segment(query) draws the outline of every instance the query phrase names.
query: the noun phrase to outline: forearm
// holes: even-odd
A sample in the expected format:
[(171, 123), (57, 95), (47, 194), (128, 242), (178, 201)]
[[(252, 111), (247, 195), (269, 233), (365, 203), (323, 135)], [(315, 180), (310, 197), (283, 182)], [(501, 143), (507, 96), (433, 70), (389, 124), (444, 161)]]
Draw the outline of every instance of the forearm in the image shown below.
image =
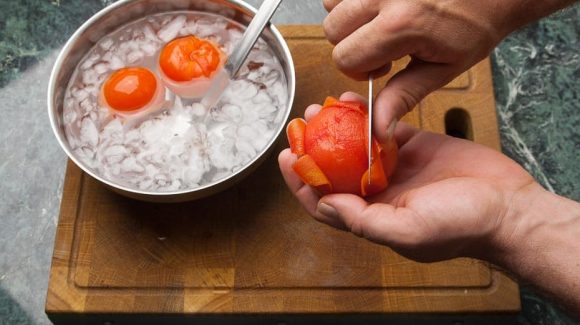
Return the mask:
[(548, 192), (543, 189), (538, 185), (534, 185), (521, 191), (514, 199), (512, 208), (506, 217), (502, 227), (504, 231), (499, 234), (497, 242), (497, 253), (490, 257), (492, 261), (511, 271), (524, 282), (528, 282), (534, 285), (545, 294), (576, 315), (580, 317), (580, 204)]

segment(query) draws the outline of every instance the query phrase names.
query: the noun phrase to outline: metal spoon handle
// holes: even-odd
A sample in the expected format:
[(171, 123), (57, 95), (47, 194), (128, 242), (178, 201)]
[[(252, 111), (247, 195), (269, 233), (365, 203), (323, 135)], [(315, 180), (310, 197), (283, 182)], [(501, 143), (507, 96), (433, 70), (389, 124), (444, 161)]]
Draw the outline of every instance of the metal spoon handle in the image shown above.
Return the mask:
[(247, 28), (239, 44), (238, 44), (225, 65), (225, 69), (232, 78), (236, 75), (249, 54), (254, 45), (260, 36), (263, 30), (270, 20), (276, 10), (279, 6), (282, 0), (265, 0)]

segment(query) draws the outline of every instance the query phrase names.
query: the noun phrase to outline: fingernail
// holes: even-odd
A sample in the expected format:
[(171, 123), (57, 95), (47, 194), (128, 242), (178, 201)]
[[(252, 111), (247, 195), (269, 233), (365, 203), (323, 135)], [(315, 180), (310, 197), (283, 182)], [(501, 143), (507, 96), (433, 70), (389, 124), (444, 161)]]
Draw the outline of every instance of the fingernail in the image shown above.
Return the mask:
[(394, 131), (395, 133), (396, 126), (398, 122), (396, 118), (395, 120), (393, 120), (387, 129), (387, 139), (389, 142), (393, 140), (394, 136)]
[(334, 219), (338, 217), (338, 214), (336, 210), (331, 206), (327, 204), (320, 202), (322, 203), (319, 203), (317, 208), (317, 212), (325, 216), (326, 217)]

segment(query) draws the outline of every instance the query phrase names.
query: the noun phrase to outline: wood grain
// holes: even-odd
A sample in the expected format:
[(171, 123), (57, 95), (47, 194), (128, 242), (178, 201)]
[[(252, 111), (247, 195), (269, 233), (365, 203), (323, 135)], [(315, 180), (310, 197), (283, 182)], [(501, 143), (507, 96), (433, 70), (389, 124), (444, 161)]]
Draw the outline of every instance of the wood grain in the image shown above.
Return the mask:
[[(137, 202), (115, 195), (69, 162), (65, 182), (46, 305), (48, 316), (84, 313), (133, 314), (150, 313), (196, 315), (363, 313), (422, 313), (515, 312), (520, 308), (518, 286), (503, 274), (480, 261), (465, 259), (429, 264), (419, 264), (406, 259), (385, 248), (332, 229), (314, 221), (302, 210), (284, 184), (277, 167), (276, 156), (271, 156), (258, 170), (237, 186), (207, 199), (183, 204), (166, 205)], [(473, 140), (499, 150), (499, 142), (489, 61), (485, 60), (441, 90), (429, 96), (404, 120), (426, 130), (445, 132), (445, 115), (450, 108), (462, 108), (471, 116)], [(332, 46), (326, 42), (319, 27), (289, 26), (281, 28), (295, 59), (298, 86), (293, 116), (299, 116), (310, 103), (321, 103), (327, 95), (337, 96), (347, 89), (365, 93), (366, 86), (343, 77), (329, 62)], [(405, 60), (395, 63), (393, 73), (405, 66)], [(278, 152), (288, 145), (283, 138), (278, 145)], [(376, 80), (378, 89), (387, 79)]]

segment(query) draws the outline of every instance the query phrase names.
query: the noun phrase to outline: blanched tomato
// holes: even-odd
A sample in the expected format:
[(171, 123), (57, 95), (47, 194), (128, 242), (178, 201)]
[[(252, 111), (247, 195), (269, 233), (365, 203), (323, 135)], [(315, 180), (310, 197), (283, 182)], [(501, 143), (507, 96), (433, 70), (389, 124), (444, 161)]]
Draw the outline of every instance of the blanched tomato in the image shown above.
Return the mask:
[(192, 36), (187, 36), (175, 39), (166, 45), (161, 52), (159, 60), (160, 67), (167, 76), (175, 81), (188, 81), (202, 77), (210, 77), (218, 68), (221, 62), (223, 53), (212, 42)]
[(298, 160), (293, 164), (293, 169), (302, 180), (321, 195), (333, 193), (349, 193), (364, 196), (372, 196), (384, 190), (388, 185), (388, 178), (393, 173), (397, 160), (397, 146), (393, 139), (385, 148), (373, 137), (371, 140), (372, 144), (371, 168), (369, 168), (368, 154), (367, 109), (363, 103), (338, 101), (330, 96), (325, 102), (319, 113), (307, 122), (302, 119), (295, 119), (290, 122), (287, 128), (287, 135), (292, 152), (298, 156)]
[(132, 68), (125, 68), (115, 71), (106, 81), (103, 86), (103, 94), (107, 103), (112, 109), (120, 111), (128, 112), (140, 109), (146, 106), (153, 98), (156, 92), (158, 86), (156, 77), (151, 71), (145, 68), (137, 67)]
[(361, 110), (351, 108), (335, 107), (327, 107), (309, 121), (305, 133), (305, 151), (313, 158), (332, 184), (334, 192), (345, 193), (358, 193), (360, 189), (361, 178), (367, 169), (368, 162), (366, 146), (365, 116)]

